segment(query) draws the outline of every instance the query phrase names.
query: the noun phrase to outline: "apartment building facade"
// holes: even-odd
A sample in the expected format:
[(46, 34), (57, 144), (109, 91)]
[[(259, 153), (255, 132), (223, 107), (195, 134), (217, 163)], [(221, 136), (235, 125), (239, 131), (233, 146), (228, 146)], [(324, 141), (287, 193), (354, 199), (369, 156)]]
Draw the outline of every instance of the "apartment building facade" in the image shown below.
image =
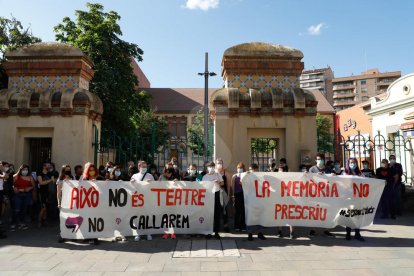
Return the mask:
[(351, 76), (347, 77), (335, 78), (332, 80), (333, 88), (333, 106), (337, 112), (338, 111), (349, 108), (368, 100), (372, 97), (386, 92), (390, 84), (401, 77), (401, 71), (387, 72), (382, 73), (377, 69), (371, 69), (359, 75)]
[(326, 68), (315, 69), (309, 70), (304, 70), (300, 77), (300, 88), (307, 89), (314, 89), (319, 90), (323, 96), (327, 99), (330, 104), (333, 105), (333, 89), (332, 80), (334, 76), (333, 72), (329, 66)]

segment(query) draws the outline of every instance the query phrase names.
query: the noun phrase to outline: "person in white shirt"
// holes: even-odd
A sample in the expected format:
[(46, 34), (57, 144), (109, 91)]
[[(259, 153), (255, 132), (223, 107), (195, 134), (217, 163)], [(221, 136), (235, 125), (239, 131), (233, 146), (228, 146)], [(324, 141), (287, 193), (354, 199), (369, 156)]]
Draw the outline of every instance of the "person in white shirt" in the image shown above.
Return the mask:
[(215, 163), (210, 161), (207, 165), (207, 172), (208, 173), (203, 176), (202, 181), (210, 181), (215, 183), (214, 191), (215, 193), (214, 219), (214, 227), (213, 225), (214, 236), (217, 240), (221, 238), (219, 234), (221, 218), (222, 209), (223, 207), (223, 199), (220, 192), (221, 188), (224, 184), (224, 182), (222, 176), (215, 171)]
[[(151, 181), (154, 181), (154, 177), (147, 171), (147, 165), (146, 161), (142, 161), (139, 161), (138, 166), (139, 172), (135, 174), (131, 177), (131, 182)], [(139, 241), (141, 239), (139, 234), (138, 233), (135, 237), (135, 241)], [(152, 236), (151, 234), (147, 234), (147, 240), (152, 240)]]
[(140, 161), (138, 164), (138, 168), (139, 172), (135, 174), (131, 177), (131, 181), (154, 181), (154, 178), (151, 173), (147, 171), (147, 165), (146, 161)]

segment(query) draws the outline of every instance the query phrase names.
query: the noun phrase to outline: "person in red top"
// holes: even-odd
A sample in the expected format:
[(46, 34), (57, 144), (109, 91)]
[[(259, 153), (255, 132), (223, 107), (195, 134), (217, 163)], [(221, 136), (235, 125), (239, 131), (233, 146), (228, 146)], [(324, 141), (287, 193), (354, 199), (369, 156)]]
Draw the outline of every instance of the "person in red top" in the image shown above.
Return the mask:
[[(29, 229), (25, 223), (25, 214), (27, 213), (27, 209), (30, 204), (32, 200), (32, 191), (35, 184), (33, 178), (29, 173), (29, 166), (23, 164), (19, 169), (17, 173), (13, 176), (14, 180), (13, 188), (14, 194), (14, 212), (16, 215), (18, 225), (18, 229), (24, 230)], [(11, 228), (15, 228), (12, 225)]]

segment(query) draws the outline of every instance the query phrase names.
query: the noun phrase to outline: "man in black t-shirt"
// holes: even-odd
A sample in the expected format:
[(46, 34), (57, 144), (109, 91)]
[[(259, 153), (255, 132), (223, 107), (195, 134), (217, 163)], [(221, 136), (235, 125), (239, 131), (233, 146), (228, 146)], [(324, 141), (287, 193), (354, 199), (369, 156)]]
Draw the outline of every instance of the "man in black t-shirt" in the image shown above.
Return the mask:
[(396, 156), (394, 155), (390, 155), (389, 158), (389, 162), (390, 160), (389, 166), (394, 170), (394, 174), (395, 178), (393, 189), (394, 187), (394, 198), (395, 202), (396, 214), (400, 216), (402, 215), (402, 207), (401, 202), (402, 196), (402, 192), (405, 187), (403, 183), (402, 182), (403, 169), (401, 164), (396, 162)]

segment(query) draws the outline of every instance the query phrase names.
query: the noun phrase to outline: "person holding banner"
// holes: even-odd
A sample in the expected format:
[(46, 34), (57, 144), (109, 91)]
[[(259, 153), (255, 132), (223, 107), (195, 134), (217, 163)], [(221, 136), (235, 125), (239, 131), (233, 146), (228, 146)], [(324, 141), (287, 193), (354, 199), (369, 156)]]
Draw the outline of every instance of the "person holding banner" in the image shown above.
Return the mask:
[(245, 214), (245, 210), (244, 197), (243, 188), (241, 184), (241, 174), (246, 171), (245, 166), (241, 161), (237, 165), (237, 173), (232, 176), (231, 184), (233, 193), (232, 197), (234, 205), (235, 210), (234, 223), (234, 230), (237, 232), (242, 231), (246, 231)]
[[(358, 166), (358, 163), (356, 159), (354, 158), (349, 158), (345, 170), (344, 175), (348, 175), (361, 176), (362, 174)], [(362, 242), (366, 240), (361, 236), (360, 231), (360, 229), (355, 229), (355, 239)], [(350, 227), (346, 227), (346, 240), (351, 240), (351, 229)]]
[[(259, 230), (258, 231), (257, 237), (262, 240), (266, 240), (266, 238), (260, 230), (264, 228), (260, 225), (252, 225), (247, 227), (249, 232), (248, 235), (248, 241), (253, 241), (253, 230), (255, 229)], [(254, 163), (249, 166), (249, 173), (258, 172), (259, 172), (259, 166), (255, 163)]]
[(312, 166), (309, 170), (310, 173), (329, 174), (333, 173), (331, 168), (325, 165), (325, 155), (322, 153), (317, 153), (316, 158), (316, 165)]
[(227, 184), (230, 182), (227, 174), (226, 176), (226, 171), (223, 166), (223, 162), (222, 158), (217, 158), (216, 161), (216, 171), (222, 178), (224, 182), (224, 183), (220, 190), (222, 194), (223, 202), (222, 214), (224, 231), (226, 232), (230, 232), (230, 230), (228, 224), (228, 213), (227, 208), (229, 200), (230, 190), (230, 185)]
[(214, 191), (215, 193), (214, 217), (214, 222), (213, 226), (214, 236), (217, 240), (221, 238), (219, 234), (221, 218), (222, 210), (224, 204), (223, 200), (223, 194), (221, 191), (222, 187), (224, 186), (224, 182), (222, 176), (215, 171), (215, 163), (211, 161), (211, 162), (207, 163), (207, 172), (208, 173), (203, 176), (202, 181), (210, 181), (215, 183)]
[(169, 168), (163, 171), (165, 172), (159, 177), (159, 181), (171, 181), (175, 180), (174, 177), (174, 170), (173, 168)]
[[(131, 177), (131, 182), (135, 181), (139, 182), (144, 181), (154, 181), (154, 177), (147, 171), (147, 165), (146, 161), (142, 160), (138, 162), (138, 166), (139, 172), (135, 174)], [(139, 241), (141, 239), (139, 234), (138, 234), (134, 237), (135, 241)], [(147, 240), (150, 241), (152, 240), (152, 236), (151, 234), (147, 234)]]
[(192, 182), (197, 181), (197, 168), (196, 164), (191, 164), (188, 168), (188, 174), (187, 172), (183, 179), (184, 181), (188, 181)]
[[(61, 207), (62, 197), (62, 187), (64, 183), (64, 181), (69, 181), (74, 179), (71, 172), (71, 167), (68, 165), (63, 165), (61, 169), (60, 174), (57, 181), (56, 180), (57, 192), (57, 196), (56, 194), (57, 202), (57, 206), (60, 212)], [(58, 242), (60, 243), (64, 242), (64, 240), (59, 233), (58, 238)]]
[(114, 165), (110, 173), (109, 174), (109, 180), (114, 181), (122, 181), (121, 175), (122, 173), (119, 165)]
[(342, 170), (340, 162), (337, 160), (335, 160), (334, 163), (334, 167), (332, 173), (335, 175), (342, 175), (344, 171)]
[[(317, 153), (316, 158), (316, 165), (312, 166), (309, 170), (309, 173), (328, 174), (332, 174), (333, 172), (332, 168), (327, 166), (325, 166), (325, 155), (322, 153)], [(324, 234), (329, 237), (333, 237), (333, 234), (328, 230), (324, 230)], [(311, 229), (309, 233), (310, 238), (311, 237), (315, 236), (315, 230), (313, 229)]]
[(383, 191), (380, 202), (381, 202), (382, 214), (381, 219), (386, 219), (391, 216), (392, 219), (396, 219), (396, 214), (394, 196), (394, 191), (395, 173), (389, 165), (387, 159), (382, 159), (381, 163), (381, 167), (376, 169), (376, 176), (378, 179), (382, 179), (386, 181), (386, 184)]

